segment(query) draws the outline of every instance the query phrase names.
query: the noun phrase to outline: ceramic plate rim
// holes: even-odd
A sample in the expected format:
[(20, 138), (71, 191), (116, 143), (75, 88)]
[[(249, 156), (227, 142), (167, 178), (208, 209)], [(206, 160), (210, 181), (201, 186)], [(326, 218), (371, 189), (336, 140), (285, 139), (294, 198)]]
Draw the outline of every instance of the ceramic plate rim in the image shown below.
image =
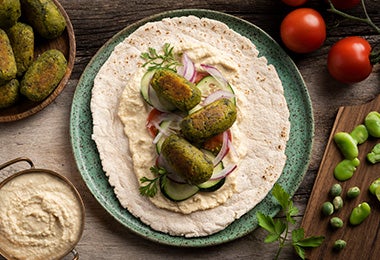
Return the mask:
[[(289, 77), (293, 77), (292, 84), (284, 85), (285, 96), (290, 110), (291, 132), (286, 151), (288, 158), (282, 174), (278, 181), (289, 194), (293, 195), (298, 188), (308, 168), (313, 144), (314, 128), (314, 121), (311, 101), (304, 81), (295, 64), (282, 48), (265, 32), (255, 25), (237, 17), (217, 11), (202, 9), (182, 9), (155, 14), (128, 26), (116, 34), (100, 48), (87, 65), (78, 83), (73, 100), (70, 118), (70, 135), (73, 152), (78, 169), (85, 183), (93, 195), (108, 213), (124, 226), (133, 232), (149, 240), (166, 245), (186, 247), (202, 247), (220, 244), (231, 241), (246, 235), (258, 227), (257, 220), (255, 215), (257, 211), (273, 216), (277, 214), (280, 208), (270, 193), (253, 209), (225, 229), (210, 236), (195, 238), (175, 237), (154, 230), (137, 219), (120, 205), (101, 167), (100, 159), (94, 142), (91, 138), (92, 128), (92, 117), (89, 108), (90, 98), (87, 92), (92, 90), (93, 80), (97, 72), (107, 59), (115, 46), (136, 29), (147, 22), (160, 20), (166, 17), (174, 17), (188, 15), (194, 15), (200, 17), (206, 17), (224, 22), (237, 32), (247, 37), (256, 45), (261, 54), (267, 58), (269, 63), (274, 64), (283, 83)], [(257, 41), (252, 39), (252, 34), (259, 34), (260, 40), (270, 42), (269, 46), (261, 46)], [(107, 194), (99, 192), (101, 184), (106, 188)], [(277, 67), (284, 62), (287, 66)], [(296, 107), (301, 110), (294, 111)], [(299, 95), (294, 97), (294, 92)], [(96, 178), (102, 178), (101, 182)], [(274, 54), (269, 53), (274, 50)], [(240, 25), (243, 29), (239, 29)]]

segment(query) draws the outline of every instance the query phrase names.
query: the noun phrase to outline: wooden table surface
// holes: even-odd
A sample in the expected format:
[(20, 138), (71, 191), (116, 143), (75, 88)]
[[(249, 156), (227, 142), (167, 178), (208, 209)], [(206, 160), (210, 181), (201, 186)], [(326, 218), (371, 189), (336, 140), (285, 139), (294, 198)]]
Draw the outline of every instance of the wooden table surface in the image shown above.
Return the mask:
[[(79, 78), (91, 58), (106, 41), (123, 28), (145, 17), (168, 10), (190, 8), (210, 9), (227, 13), (244, 19), (260, 27), (280, 43), (279, 28), (282, 19), (292, 8), (285, 6), (281, 1), (253, 0), (199, 0), (183, 1), (165, 0), (157, 1), (153, 0), (129, 1), (115, 0), (111, 1), (99, 0), (61, 0), (60, 2), (70, 16), (76, 35), (77, 53), (73, 72), (66, 88), (54, 102), (38, 114), (16, 122), (0, 124), (0, 164), (17, 157), (24, 156), (31, 158), (37, 167), (54, 170), (69, 178), (79, 190), (86, 206), (86, 218), (84, 234), (76, 248), (82, 259), (176, 259), (180, 258), (185, 259), (273, 259), (277, 248), (277, 244), (267, 244), (263, 242), (266, 232), (259, 228), (245, 237), (218, 246), (202, 248), (179, 248), (161, 245), (147, 240), (133, 233), (113, 219), (102, 207), (91, 194), (77, 169), (70, 143), (69, 126), (71, 103)], [(326, 43), (319, 50), (306, 55), (298, 55), (288, 52), (295, 62), (305, 80), (312, 102), (315, 124), (315, 136), (310, 164), (304, 179), (294, 197), (295, 204), (300, 210), (296, 225), (300, 225), (336, 114), (339, 107), (363, 104), (370, 101), (378, 95), (380, 88), (380, 79), (379, 66), (375, 66), (372, 75), (363, 82), (349, 86), (337, 82), (329, 76), (326, 66), (327, 54), (330, 47), (339, 38), (349, 35), (361, 35), (368, 39), (370, 43), (380, 42), (380, 38), (369, 26), (348, 21), (337, 24), (339, 18), (327, 12), (322, 0), (310, 0), (306, 6), (319, 10), (325, 18), (328, 27)], [(380, 25), (380, 1), (367, 1), (369, 14), (377, 25)], [(295, 259), (295, 254), (290, 247), (282, 252), (281, 259)], [(360, 8), (356, 8), (352, 13), (361, 14)], [(11, 167), (8, 171), (18, 170)]]

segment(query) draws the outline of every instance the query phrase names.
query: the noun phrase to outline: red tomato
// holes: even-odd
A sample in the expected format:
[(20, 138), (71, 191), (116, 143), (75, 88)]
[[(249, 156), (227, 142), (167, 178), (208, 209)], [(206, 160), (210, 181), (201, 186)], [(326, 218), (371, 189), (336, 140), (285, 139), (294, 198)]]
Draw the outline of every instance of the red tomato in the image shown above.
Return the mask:
[(280, 31), (282, 40), (286, 47), (293, 51), (297, 53), (306, 53), (314, 51), (322, 46), (326, 38), (326, 26), (323, 18), (318, 12), (313, 9), (309, 8), (299, 8), (289, 13), (284, 19), (281, 24)]
[(156, 136), (158, 131), (157, 131), (156, 127), (151, 123), (155, 120), (157, 120), (157, 117), (161, 115), (163, 112), (160, 111), (154, 108), (155, 109), (152, 109), (148, 115), (147, 120), (146, 126), (149, 132), (152, 136)]
[(333, 45), (329, 51), (327, 64), (329, 72), (332, 76), (339, 81), (346, 83), (353, 83), (361, 81), (368, 77), (372, 71), (373, 64), (372, 66), (370, 59), (371, 47), (367, 40), (363, 38), (355, 36), (350, 36), (352, 37), (347, 37), (340, 40)]
[[(216, 154), (219, 152), (222, 147), (223, 143), (223, 133), (221, 133), (209, 139), (203, 144), (203, 148)], [(232, 139), (232, 135), (230, 130), (227, 130), (227, 135), (229, 140), (231, 141)]]
[(209, 75), (207, 72), (203, 72), (197, 71), (196, 73), (196, 77), (194, 82), (195, 84), (202, 80), (203, 78)]
[(307, 0), (283, 0), (281, 1), (290, 6), (299, 6), (307, 2)]
[[(348, 9), (352, 8), (356, 6), (360, 3), (360, 0), (331, 0), (335, 8), (340, 9)], [(328, 0), (325, 1), (328, 2)]]

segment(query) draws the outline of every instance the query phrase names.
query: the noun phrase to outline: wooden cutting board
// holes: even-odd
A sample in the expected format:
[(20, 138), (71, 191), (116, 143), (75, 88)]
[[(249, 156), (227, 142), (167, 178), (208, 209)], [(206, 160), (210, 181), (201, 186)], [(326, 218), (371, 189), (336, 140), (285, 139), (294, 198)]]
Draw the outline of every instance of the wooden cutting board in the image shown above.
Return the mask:
[[(350, 132), (358, 125), (364, 123), (364, 119), (370, 111), (380, 111), (380, 96), (372, 101), (363, 105), (346, 107), (340, 107), (330, 136), (320, 166), (301, 226), (305, 229), (305, 236), (320, 235), (326, 236), (322, 246), (307, 251), (307, 255), (308, 259), (353, 259), (357, 260), (366, 259), (380, 259), (380, 202), (368, 190), (369, 185), (376, 179), (380, 177), (380, 163), (373, 165), (366, 161), (366, 156), (371, 150), (376, 143), (380, 143), (380, 138), (370, 138), (364, 143), (359, 146), (359, 158), (361, 162), (356, 171), (351, 179), (344, 182), (340, 182), (335, 179), (333, 173), (335, 167), (343, 158), (333, 139), (334, 134), (341, 131)], [(328, 194), (331, 186), (335, 183), (340, 183), (343, 188), (342, 197), (344, 201), (344, 205), (342, 209), (327, 217), (321, 213), (321, 207), (324, 202), (333, 200)], [(371, 214), (365, 221), (358, 226), (351, 226), (348, 219), (353, 208), (363, 201), (369, 202), (371, 209)], [(344, 227), (334, 231), (329, 225), (329, 219), (334, 216), (339, 216), (344, 222)], [(360, 195), (356, 198), (351, 200), (346, 198), (346, 193), (349, 188), (357, 185), (361, 191)], [(333, 242), (338, 239), (344, 239), (347, 243), (346, 248), (339, 252), (333, 251)]]

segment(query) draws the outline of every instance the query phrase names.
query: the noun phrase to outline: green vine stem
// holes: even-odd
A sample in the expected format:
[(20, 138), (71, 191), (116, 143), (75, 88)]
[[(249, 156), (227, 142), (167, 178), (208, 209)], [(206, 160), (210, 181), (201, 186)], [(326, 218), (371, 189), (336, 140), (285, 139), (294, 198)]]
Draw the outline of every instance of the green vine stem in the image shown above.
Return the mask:
[[(351, 15), (341, 11), (335, 8), (336, 7), (332, 4), (331, 0), (328, 0), (330, 7), (331, 8), (327, 10), (330, 12), (336, 14), (340, 16), (351, 20), (360, 22), (368, 24), (370, 26), (380, 35), (380, 27), (379, 27), (375, 24), (373, 22), (369, 16), (365, 5), (365, 1), (361, 0), (361, 4), (365, 15), (365, 18), (363, 18)], [(370, 60), (372, 64), (375, 64), (380, 62), (380, 51), (372, 51), (370, 55)]]

